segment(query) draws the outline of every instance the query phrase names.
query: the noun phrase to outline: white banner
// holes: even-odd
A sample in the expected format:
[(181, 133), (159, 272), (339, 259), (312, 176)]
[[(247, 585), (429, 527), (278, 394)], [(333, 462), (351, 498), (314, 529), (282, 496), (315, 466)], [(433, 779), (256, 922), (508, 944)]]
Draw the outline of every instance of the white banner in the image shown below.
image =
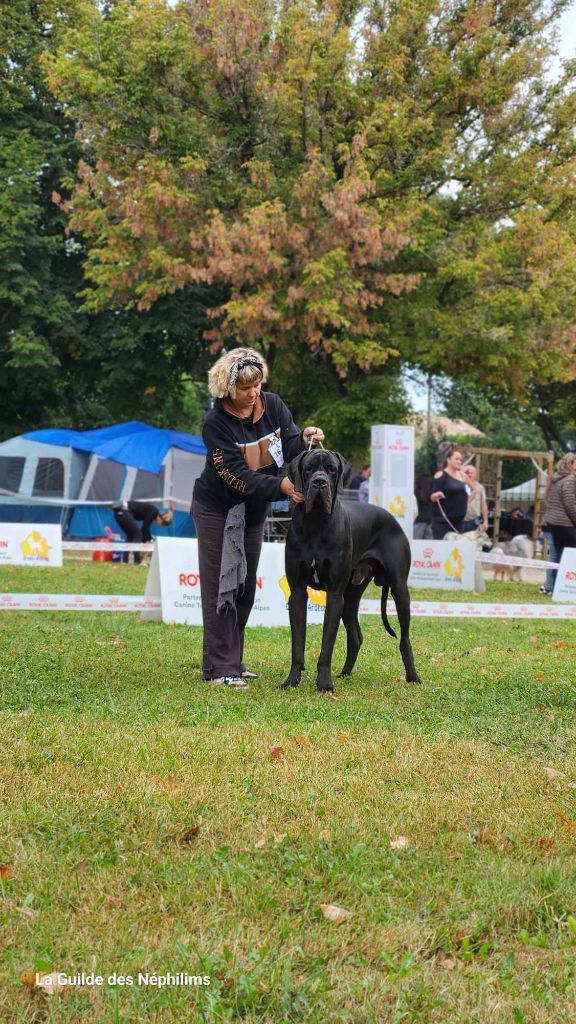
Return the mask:
[(46, 567), (61, 567), (63, 563), (62, 558), (62, 549), (61, 526), (57, 524), (0, 523), (0, 565), (10, 564), (23, 566)]
[[(162, 618), (165, 622), (197, 625), (202, 623), (200, 590), (201, 583), (198, 565), (197, 541), (184, 538), (166, 538), (158, 537), (147, 582), (146, 597), (161, 598)], [(453, 542), (444, 541), (434, 542), (417, 541), (412, 544), (412, 567), (408, 583), (415, 586), (457, 591), (474, 590), (475, 547), (469, 541)], [(256, 600), (250, 618), (250, 625), (282, 626), (289, 622), (287, 605), (289, 594), (284, 565), (285, 545), (264, 542), (257, 572)], [(309, 623), (322, 623), (326, 599), (326, 593), (309, 588), (308, 619)], [(143, 618), (161, 617), (153, 612), (145, 612)]]
[(576, 602), (576, 548), (565, 548), (563, 552), (557, 573), (555, 584), (552, 597), (552, 601), (563, 602)]
[(0, 611), (15, 610), (42, 610), (49, 611), (53, 610), (72, 611), (120, 611), (129, 612), (142, 611), (146, 609), (156, 609), (160, 613), (160, 601), (156, 599), (151, 599), (138, 595), (90, 595), (56, 594), (14, 593), (10, 594), (0, 594)]
[[(158, 537), (147, 582), (146, 596), (152, 598), (161, 597), (162, 617), (164, 622), (197, 625), (202, 623), (200, 588), (201, 584), (198, 565), (197, 540)], [(264, 543), (258, 567), (255, 603), (250, 618), (250, 625), (289, 625), (287, 604), (289, 594), (284, 565), (285, 545), (273, 543)], [(308, 622), (322, 623), (326, 599), (326, 593), (309, 589)], [(154, 618), (154, 613), (145, 613), (144, 618)]]
[[(160, 620), (162, 616), (160, 599), (135, 595), (81, 595), (24, 593), (0, 594), (0, 611), (66, 611), (97, 612), (102, 611), (141, 612), (143, 617)], [(415, 602), (411, 603), (411, 615), (416, 617), (465, 618), (490, 618), (505, 619), (512, 618), (535, 619), (576, 619), (576, 604), (557, 606), (542, 604), (535, 605), (452, 602)], [(359, 612), (363, 615), (380, 615), (380, 600), (367, 600), (361, 602)], [(390, 616), (395, 614), (394, 602), (388, 602), (387, 611)], [(250, 618), (249, 625), (254, 624)]]
[(413, 530), (414, 446), (414, 427), (406, 425), (389, 425), (373, 425), (371, 429), (371, 459), (370, 502), (391, 512), (401, 525), (408, 538), (412, 537)]
[(476, 548), (469, 540), (464, 539), (457, 541), (435, 541), (411, 540), (412, 565), (408, 580), (409, 586), (416, 588), (426, 588), (456, 591), (474, 591)]

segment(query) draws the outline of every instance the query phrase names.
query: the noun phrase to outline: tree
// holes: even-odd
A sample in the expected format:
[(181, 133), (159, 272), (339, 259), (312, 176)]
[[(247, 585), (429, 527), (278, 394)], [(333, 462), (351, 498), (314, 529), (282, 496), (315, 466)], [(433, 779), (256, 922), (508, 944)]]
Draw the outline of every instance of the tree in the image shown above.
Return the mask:
[[(80, 151), (74, 139), (73, 129), (44, 84), (38, 58), (43, 48), (44, 21), (40, 17), (38, 5), (19, 0), (0, 6), (0, 227), (0, 354), (3, 370), (0, 380), (0, 431), (11, 435), (40, 421), (51, 422), (67, 413), (67, 382), (74, 363), (74, 346), (83, 333), (86, 316), (77, 317), (74, 293), (83, 280), (78, 252), (65, 244), (66, 216), (52, 203), (52, 192), (59, 180), (77, 164)], [(56, 5), (44, 4), (46, 21), (56, 14)]]
[(220, 287), (222, 298), (211, 310), (213, 346), (243, 341), (260, 346), (273, 363), (277, 350), (306, 346), (337, 380), (340, 397), (367, 374), (380, 375), (389, 357), (400, 354), (428, 370), (472, 375), (521, 396), (535, 383), (573, 379), (575, 363), (574, 118), (573, 66), (554, 84), (547, 76), (551, 27), (568, 0), (462, 0), (419, 0), (413, 5), (348, 0), (184, 0), (170, 5), (164, 0), (82, 0), (69, 5), (58, 52), (44, 62), (51, 87), (76, 119), (93, 156), (81, 163), (69, 210), (72, 231), (81, 232), (88, 245), (86, 306), (98, 310), (113, 302), (150, 308), (159, 298), (194, 284)]
[(46, 86), (41, 66), (42, 57), (54, 46), (54, 26), (66, 22), (66, 10), (58, 2), (33, 3), (28, 0), (16, 0), (0, 6), (0, 337), (0, 437), (51, 424), (84, 428), (102, 425), (118, 419), (141, 418), (157, 425), (199, 430), (207, 396), (197, 393), (192, 381), (205, 377), (208, 345), (203, 335), (210, 325), (206, 310), (222, 299), (222, 293), (204, 286), (188, 286), (175, 295), (162, 297), (150, 311), (141, 313), (116, 305), (96, 314), (81, 309), (80, 293), (86, 285), (82, 269), (86, 253), (82, 238), (68, 230), (63, 181), (74, 173), (83, 152), (76, 125)]

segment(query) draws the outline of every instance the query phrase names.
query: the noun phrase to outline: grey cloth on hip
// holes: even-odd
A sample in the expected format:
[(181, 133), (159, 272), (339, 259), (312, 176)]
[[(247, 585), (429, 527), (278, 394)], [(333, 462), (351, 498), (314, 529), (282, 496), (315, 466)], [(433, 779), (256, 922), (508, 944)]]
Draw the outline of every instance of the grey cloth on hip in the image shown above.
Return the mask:
[(244, 547), (245, 513), (245, 504), (242, 502), (232, 507), (228, 513), (225, 524), (224, 530), (217, 602), (217, 614), (223, 614), (233, 609), (235, 594), (244, 586), (247, 572), (247, 565)]

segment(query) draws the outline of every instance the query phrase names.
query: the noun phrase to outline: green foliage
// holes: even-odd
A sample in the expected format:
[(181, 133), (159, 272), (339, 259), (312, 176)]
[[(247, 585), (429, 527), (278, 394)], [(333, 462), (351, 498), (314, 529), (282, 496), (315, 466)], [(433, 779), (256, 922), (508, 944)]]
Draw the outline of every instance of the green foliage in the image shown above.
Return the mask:
[(0, 5), (0, 363), (0, 438), (37, 427), (63, 425), (85, 428), (136, 417), (160, 426), (199, 427), (205, 401), (193, 399), (185, 377), (205, 375), (207, 346), (202, 334), (209, 326), (206, 309), (221, 299), (221, 294), (200, 286), (188, 286), (172, 296), (163, 297), (149, 313), (140, 313), (116, 307), (93, 316), (82, 310), (79, 295), (85, 285), (83, 270), (85, 248), (79, 235), (68, 233), (68, 206), (62, 198), (64, 178), (72, 176), (82, 153), (74, 124), (44, 84), (40, 61), (54, 46), (54, 26), (66, 24), (66, 13), (59, 4), (34, 5), (25, 0)]
[(327, 437), (326, 446), (341, 452), (353, 461), (364, 461), (370, 452), (370, 428), (373, 423), (404, 423), (409, 413), (409, 404), (398, 375), (387, 373), (364, 377), (350, 384), (345, 395), (334, 396), (327, 402), (323, 395), (321, 402), (310, 414), (310, 420), (322, 426)]
[(197, 283), (223, 289), (209, 336), (218, 345), (242, 340), (265, 347), (306, 346), (338, 375), (377, 374), (394, 352), (432, 372), (472, 376), (524, 397), (532, 385), (574, 379), (576, 254), (574, 231), (574, 67), (566, 66), (558, 83), (549, 79), (550, 27), (567, 2), (464, 3), (424, 0), (415, 6), (315, 0), (269, 4), (263, 0), (221, 0), (200, 5), (191, 1), (135, 0), (106, 4), (85, 0), (68, 5), (59, 50), (44, 61), (51, 86), (80, 124), (91, 151), (80, 167), (71, 205), (71, 225), (88, 241), (88, 307), (98, 310), (115, 301), (150, 309), (159, 297)]

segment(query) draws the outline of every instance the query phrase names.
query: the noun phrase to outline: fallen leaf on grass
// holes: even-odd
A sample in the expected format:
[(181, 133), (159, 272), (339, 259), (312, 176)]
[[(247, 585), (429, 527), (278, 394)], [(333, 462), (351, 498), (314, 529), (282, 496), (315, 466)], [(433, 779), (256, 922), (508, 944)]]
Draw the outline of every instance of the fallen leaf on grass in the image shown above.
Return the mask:
[(569, 649), (576, 648), (576, 643), (571, 642), (559, 641), (561, 642), (556, 642), (551, 645), (553, 648), (562, 649)]
[(328, 920), (334, 923), (341, 923), (352, 916), (352, 912), (332, 904), (321, 904), (320, 909), (324, 917)]
[(410, 839), (406, 836), (401, 835), (395, 839), (390, 841), (390, 848), (395, 850), (399, 850), (408, 848), (411, 844)]
[(539, 851), (544, 853), (555, 852), (557, 845), (554, 839), (547, 837), (537, 840), (536, 845)]
[(196, 824), (187, 829), (181, 836), (181, 841), (185, 843), (190, 843), (197, 839), (198, 835), (199, 835), (201, 826), (198, 824)]
[(264, 849), (267, 843), (268, 838), (266, 833), (256, 833), (256, 838), (254, 843), (255, 849)]
[(332, 835), (330, 829), (324, 829), (319, 833), (319, 837), (322, 841), (327, 842), (332, 842)]
[(75, 865), (73, 869), (76, 873), (82, 874), (88, 872), (89, 864), (87, 860), (82, 860)]
[(539, 638), (538, 636), (533, 634), (528, 637), (528, 641), (531, 643), (537, 643), (539, 642)]
[(18, 913), (25, 917), (30, 919), (34, 919), (39, 912), (28, 906), (24, 906), (16, 908)]
[(453, 970), (456, 966), (456, 961), (449, 957), (440, 960), (440, 964), (444, 969), (449, 970)]
[(272, 748), (271, 755), (271, 761), (277, 761), (281, 758), (284, 753), (284, 748), (280, 746)]
[(559, 817), (562, 824), (570, 833), (576, 833), (576, 820), (570, 819), (564, 815), (560, 813)]
[(20, 976), (21, 982), (35, 991), (42, 992), (48, 996), (51, 996), (61, 992), (67, 987), (59, 982), (59, 975), (63, 972), (40, 973), (42, 972), (26, 972)]
[(274, 841), (275, 845), (280, 845), (287, 837), (287, 833), (282, 833), (284, 834), (274, 834)]
[(310, 743), (308, 736), (299, 735), (294, 737), (294, 742), (296, 746), (300, 748)]
[(563, 772), (550, 767), (545, 767), (544, 772), (548, 777), (552, 779), (557, 778), (565, 778), (566, 774)]
[(478, 675), (483, 676), (487, 676), (488, 674), (488, 670), (484, 668), (480, 668), (479, 670), (478, 668)]
[(8, 865), (0, 865), (0, 879), (5, 879), (10, 878), (13, 874), (13, 868)]
[(183, 788), (182, 784), (178, 781), (173, 773), (169, 773), (166, 777), (157, 780), (158, 786), (165, 792), (175, 794), (181, 792)]

